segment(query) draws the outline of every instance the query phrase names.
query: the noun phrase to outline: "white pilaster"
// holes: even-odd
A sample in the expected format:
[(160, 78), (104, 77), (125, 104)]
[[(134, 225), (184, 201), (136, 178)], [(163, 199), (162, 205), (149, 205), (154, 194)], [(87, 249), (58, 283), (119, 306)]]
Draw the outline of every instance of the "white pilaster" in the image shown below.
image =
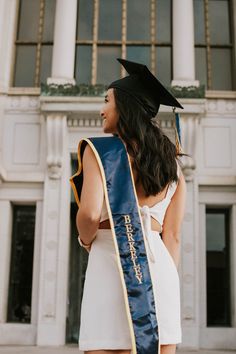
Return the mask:
[(172, 86), (199, 86), (199, 82), (195, 78), (195, 64), (194, 41), (194, 27), (193, 4), (193, 0), (173, 0), (173, 77)]
[(55, 23), (54, 34), (54, 40), (52, 62), (52, 77), (48, 79), (48, 83), (64, 84), (69, 83), (75, 84), (74, 77), (75, 46), (76, 29), (77, 9), (77, 0), (57, 0), (56, 5)]
[(66, 318), (68, 267), (69, 243), (70, 197), (70, 187), (69, 183), (70, 169), (70, 158), (67, 147), (67, 123), (65, 114), (52, 113), (47, 116), (47, 144), (48, 148), (47, 157), (47, 168), (44, 187), (44, 200), (42, 224), (42, 236), (40, 266), (39, 299), (38, 322), (37, 345), (65, 345)]
[(199, 295), (198, 291), (199, 287), (198, 280), (199, 273), (198, 264), (199, 255), (198, 242), (198, 205), (198, 187), (196, 178), (191, 179), (193, 180), (187, 181), (187, 185), (186, 208), (182, 230), (181, 264), (181, 311), (182, 317), (183, 343), (179, 346), (191, 349), (198, 349), (199, 345)]
[(0, 223), (0, 245), (1, 243), (0, 252), (0, 270), (1, 268), (0, 277), (0, 324), (6, 322), (7, 316), (8, 291), (9, 281), (10, 264), (11, 244), (11, 230), (12, 218), (11, 205), (9, 201), (3, 200), (0, 203), (0, 220), (3, 220)]

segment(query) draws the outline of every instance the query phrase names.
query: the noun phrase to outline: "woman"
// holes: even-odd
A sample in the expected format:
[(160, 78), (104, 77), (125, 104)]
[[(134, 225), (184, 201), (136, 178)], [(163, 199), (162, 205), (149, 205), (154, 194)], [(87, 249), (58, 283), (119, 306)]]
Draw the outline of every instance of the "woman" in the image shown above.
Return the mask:
[[(174, 354), (176, 350), (176, 344), (181, 342), (180, 311), (179, 284), (177, 269), (179, 261), (180, 241), (180, 229), (184, 214), (185, 194), (185, 181), (176, 159), (176, 148), (162, 132), (153, 119), (159, 108), (160, 103), (181, 107), (180, 105), (150, 72), (140, 64), (119, 60), (129, 73), (128, 77), (118, 80), (111, 84), (105, 97), (105, 102), (100, 113), (103, 120), (103, 132), (118, 136), (126, 148), (130, 163), (134, 186), (142, 219), (145, 242), (153, 287), (159, 332), (160, 354)], [(117, 262), (116, 253), (111, 233), (112, 221), (104, 200), (106, 193), (106, 187), (103, 180), (104, 176), (96, 154), (90, 143), (83, 150), (83, 183), (81, 189), (80, 207), (76, 219), (80, 244), (90, 252), (82, 302), (79, 348), (88, 354), (116, 353), (121, 354), (130, 354), (132, 346), (125, 304)]]

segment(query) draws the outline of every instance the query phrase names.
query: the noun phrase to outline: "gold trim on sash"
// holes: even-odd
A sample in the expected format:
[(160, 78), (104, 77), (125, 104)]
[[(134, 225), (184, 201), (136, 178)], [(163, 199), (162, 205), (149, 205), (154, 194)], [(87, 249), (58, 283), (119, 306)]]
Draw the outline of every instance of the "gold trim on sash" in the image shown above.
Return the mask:
[(137, 354), (135, 338), (132, 321), (131, 314), (130, 314), (128, 298), (126, 286), (123, 275), (123, 272), (120, 260), (118, 247), (115, 233), (113, 220), (109, 203), (108, 195), (106, 185), (106, 180), (104, 171), (102, 163), (100, 157), (91, 141), (85, 138), (85, 139), (81, 140), (79, 144), (78, 151), (78, 164), (79, 168), (77, 173), (73, 175), (70, 179), (71, 184), (74, 192), (76, 191), (75, 196), (76, 201), (79, 207), (80, 204), (79, 197), (77, 193), (76, 188), (73, 181), (73, 177), (79, 175), (82, 171), (82, 161), (80, 153), (82, 142), (85, 141), (87, 142), (93, 151), (98, 163), (102, 177), (103, 184), (104, 190), (104, 194), (111, 228), (117, 259), (117, 263), (123, 290), (125, 303), (126, 312), (128, 320), (130, 331), (132, 346), (132, 354)]
[[(73, 178), (79, 175), (82, 171), (83, 167), (82, 165), (81, 148), (83, 142), (87, 142), (93, 151), (99, 166), (102, 178), (103, 183), (105, 200), (111, 227), (111, 230), (115, 248), (118, 268), (122, 285), (128, 322), (130, 330), (132, 346), (132, 354), (137, 354), (136, 344), (133, 326), (132, 319), (129, 307), (128, 296), (121, 263), (119, 253), (112, 214), (111, 212), (108, 195), (106, 184), (106, 179), (104, 170), (102, 162), (98, 153), (95, 147), (89, 139), (85, 138), (80, 141), (78, 148), (78, 171), (70, 178), (70, 182), (74, 193), (77, 204), (80, 205), (80, 200), (74, 183)], [(126, 150), (129, 166), (133, 188), (134, 193), (138, 211), (141, 224), (142, 233), (145, 234), (143, 223), (139, 207), (139, 204), (135, 186), (133, 173), (132, 171), (130, 158)], [(148, 256), (148, 252), (146, 252), (150, 273), (151, 283), (154, 284), (153, 277), (151, 270), (150, 263), (151, 263)], [(148, 248), (147, 241), (145, 237), (143, 237), (144, 241), (145, 249), (146, 251)], [(160, 353), (160, 339), (158, 342), (158, 353)], [(158, 307), (156, 306), (156, 315), (158, 320)], [(159, 339), (160, 337), (160, 329), (159, 327)]]

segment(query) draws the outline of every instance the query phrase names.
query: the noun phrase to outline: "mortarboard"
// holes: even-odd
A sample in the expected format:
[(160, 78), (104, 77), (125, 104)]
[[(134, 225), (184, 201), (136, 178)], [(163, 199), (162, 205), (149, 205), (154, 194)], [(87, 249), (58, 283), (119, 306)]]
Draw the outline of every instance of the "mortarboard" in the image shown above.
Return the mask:
[(118, 58), (120, 59), (117, 59), (126, 70), (129, 75), (121, 79), (115, 81), (110, 84), (108, 88), (117, 88), (129, 94), (134, 97), (137, 102), (142, 105), (145, 110), (149, 113), (151, 117), (155, 117), (159, 109), (160, 104), (161, 104), (173, 107), (183, 108), (179, 102), (175, 98), (161, 83), (149, 70), (145, 65), (138, 63)]

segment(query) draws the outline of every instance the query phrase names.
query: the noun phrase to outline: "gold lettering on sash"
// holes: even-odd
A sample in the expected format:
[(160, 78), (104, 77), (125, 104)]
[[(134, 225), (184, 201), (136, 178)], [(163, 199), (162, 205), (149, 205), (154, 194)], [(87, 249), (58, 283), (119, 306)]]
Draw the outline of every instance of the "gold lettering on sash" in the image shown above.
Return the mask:
[(131, 242), (132, 240), (132, 242), (136, 241), (133, 239), (133, 237), (132, 233), (127, 232), (129, 233), (127, 233), (128, 241)]
[(134, 260), (132, 259), (137, 259), (136, 252), (136, 250), (134, 250), (134, 251), (130, 249), (131, 259)]
[(131, 221), (130, 216), (128, 215), (124, 215), (125, 220), (125, 224), (132, 222)]
[(129, 242), (130, 250), (131, 252), (131, 250), (135, 252), (136, 252), (136, 250), (134, 246), (135, 242)]
[(135, 271), (135, 276), (140, 284), (142, 284), (143, 273), (142, 275), (142, 273), (140, 264), (137, 264), (136, 261), (137, 257), (138, 258), (136, 254), (135, 241), (133, 237), (133, 232), (134, 232), (131, 221), (130, 215), (126, 214), (128, 215), (124, 215), (125, 224), (126, 230), (126, 234), (128, 239), (128, 243), (129, 247), (130, 255), (133, 265), (134, 273)]
[(126, 230), (127, 232), (132, 233), (133, 232), (132, 225), (130, 224), (125, 224)]

